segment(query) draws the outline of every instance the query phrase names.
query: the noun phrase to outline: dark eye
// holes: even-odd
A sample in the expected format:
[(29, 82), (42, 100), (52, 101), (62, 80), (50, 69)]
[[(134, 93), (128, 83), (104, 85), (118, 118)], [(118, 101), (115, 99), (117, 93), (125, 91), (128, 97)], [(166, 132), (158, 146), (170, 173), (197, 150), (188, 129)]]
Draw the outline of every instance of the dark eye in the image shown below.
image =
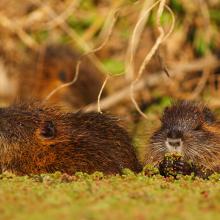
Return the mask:
[(50, 139), (54, 137), (55, 137), (56, 131), (55, 127), (52, 121), (45, 121), (43, 127), (41, 131), (41, 135), (45, 138)]
[(19, 127), (23, 127), (24, 126), (22, 122), (18, 122)]
[(209, 108), (205, 107), (203, 110), (204, 117), (206, 122), (209, 123), (213, 123), (216, 119), (214, 115)]
[(58, 75), (60, 80), (63, 82), (66, 82), (67, 81), (66, 72), (63, 70), (62, 69), (59, 73), (59, 75)]
[(202, 129), (202, 125), (200, 124), (196, 126), (193, 130), (197, 131)]

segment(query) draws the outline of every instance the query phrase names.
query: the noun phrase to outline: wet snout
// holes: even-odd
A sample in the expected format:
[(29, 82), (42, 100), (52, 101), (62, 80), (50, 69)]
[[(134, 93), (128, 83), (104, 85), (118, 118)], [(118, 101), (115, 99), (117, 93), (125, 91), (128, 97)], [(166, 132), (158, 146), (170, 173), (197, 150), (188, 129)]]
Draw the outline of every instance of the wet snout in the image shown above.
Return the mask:
[(182, 133), (180, 131), (176, 130), (172, 131), (170, 131), (167, 135), (167, 140), (166, 138), (165, 144), (169, 152), (181, 152), (182, 150), (183, 141), (182, 140)]

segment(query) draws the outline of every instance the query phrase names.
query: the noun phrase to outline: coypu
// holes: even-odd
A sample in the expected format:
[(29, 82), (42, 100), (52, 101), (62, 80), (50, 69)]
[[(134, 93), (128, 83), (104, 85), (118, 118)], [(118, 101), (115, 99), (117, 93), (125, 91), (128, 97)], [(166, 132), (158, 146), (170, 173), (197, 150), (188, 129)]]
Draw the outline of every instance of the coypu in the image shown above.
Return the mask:
[(116, 119), (107, 115), (95, 112), (85, 113), (80, 112), (76, 113), (69, 113), (63, 112), (59, 108), (36, 104), (16, 104), (13, 106), (0, 109), (1, 118), (0, 123), (0, 139), (1, 143), (0, 152), (0, 163), (2, 171), (9, 171), (18, 175), (48, 173), (59, 171), (71, 175), (78, 171), (90, 173), (98, 171), (108, 174), (112, 174), (121, 173), (123, 168), (128, 168), (135, 172), (141, 171), (141, 167), (138, 161), (130, 139), (126, 131), (118, 124)]
[[(183, 174), (189, 174), (193, 171), (197, 176), (205, 177), (213, 172), (220, 172), (220, 124), (216, 119), (214, 115), (209, 108), (201, 104), (188, 101), (180, 101), (173, 104), (172, 106), (165, 109), (161, 120), (161, 126), (153, 134), (150, 139), (149, 150), (147, 157), (147, 163), (151, 163), (154, 165), (158, 166), (162, 174), (167, 166), (175, 166), (176, 172)], [(166, 154), (181, 154), (181, 159), (174, 159), (178, 163), (171, 164), (167, 161)], [(192, 166), (188, 166), (190, 162)]]
[[(52, 91), (62, 84), (71, 82), (75, 75), (77, 62), (81, 56), (69, 46), (65, 45), (55, 45), (49, 45), (42, 49), (41, 53), (36, 53), (32, 54), (32, 58), (27, 61), (20, 67), (19, 80), (18, 99), (24, 101), (29, 101), (30, 97), (39, 100), (44, 100), (49, 94)], [(82, 60), (79, 71), (78, 79), (73, 85), (63, 88), (60, 90), (48, 100), (51, 103), (57, 103), (65, 106), (69, 109), (78, 109), (96, 101), (104, 79), (104, 77), (85, 56)], [(106, 90), (105, 89), (102, 96), (106, 96)]]

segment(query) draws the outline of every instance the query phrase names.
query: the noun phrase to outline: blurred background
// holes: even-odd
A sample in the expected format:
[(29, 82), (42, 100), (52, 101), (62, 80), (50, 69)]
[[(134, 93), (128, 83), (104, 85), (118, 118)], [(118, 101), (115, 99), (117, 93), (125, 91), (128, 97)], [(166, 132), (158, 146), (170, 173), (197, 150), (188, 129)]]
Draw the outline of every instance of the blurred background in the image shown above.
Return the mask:
[[(97, 110), (97, 98), (106, 76), (110, 76), (101, 95), (101, 110), (117, 115), (130, 123), (128, 127), (134, 135), (140, 137), (140, 131), (147, 133), (145, 126), (155, 123), (164, 107), (170, 104), (171, 100), (181, 99), (202, 100), (218, 113), (220, 103), (220, 61), (220, 0), (166, 0), (167, 6), (160, 17), (160, 23), (166, 35), (172, 26), (172, 11), (175, 17), (175, 25), (171, 33), (152, 56), (149, 62), (145, 67), (142, 76), (134, 85), (134, 96), (141, 110), (146, 113), (149, 121), (143, 120), (130, 99), (130, 86), (139, 72), (141, 64), (159, 37), (157, 18), (158, 5), (148, 10), (156, 1), (152, 0), (141, 1), (127, 0), (67, 0), (57, 1), (25, 0), (21, 1), (11, 0), (0, 0), (0, 102), (1, 106), (7, 106), (18, 100), (24, 101), (36, 99), (65, 106), (68, 111), (85, 110)], [(62, 88), (54, 94), (51, 94), (56, 88), (72, 81), (74, 77), (78, 79), (75, 83), (67, 87)], [(81, 60), (78, 77), (76, 69), (79, 60)], [(131, 57), (131, 47), (134, 51)], [(136, 36), (134, 30), (138, 30)]]

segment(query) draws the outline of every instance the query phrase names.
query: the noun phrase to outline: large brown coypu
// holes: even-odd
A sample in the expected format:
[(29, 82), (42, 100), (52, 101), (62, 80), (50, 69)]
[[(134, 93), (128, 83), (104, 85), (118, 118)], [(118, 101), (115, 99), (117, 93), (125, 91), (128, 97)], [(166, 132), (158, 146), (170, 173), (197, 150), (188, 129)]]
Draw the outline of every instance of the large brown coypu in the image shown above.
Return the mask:
[[(41, 52), (32, 54), (31, 59), (20, 66), (19, 75), (18, 73), (19, 78), (17, 99), (26, 101), (30, 99), (30, 97), (39, 100), (43, 100), (55, 89), (60, 86), (73, 80), (76, 73), (77, 62), (81, 60), (78, 77), (75, 83), (71, 85), (61, 89), (57, 92), (47, 101), (65, 106), (69, 109), (78, 109), (96, 101), (100, 90), (103, 83), (104, 75), (99, 72), (89, 59), (85, 56), (80, 59), (80, 54), (78, 53), (69, 46), (65, 45), (53, 44), (54, 45), (49, 45), (42, 48)], [(104, 90), (102, 96), (106, 96), (106, 90)]]
[(127, 132), (120, 126), (115, 118), (99, 113), (92, 112), (90, 113), (65, 113), (57, 107), (40, 106), (39, 104), (17, 104), (10, 107), (0, 109), (1, 118), (0, 121), (0, 139), (1, 143), (0, 150), (0, 157), (1, 171), (8, 171), (19, 175), (49, 173), (59, 171), (71, 175), (78, 171), (90, 173), (98, 171), (108, 174), (120, 174), (125, 167), (135, 172), (141, 171), (141, 167), (139, 163)]
[(220, 122), (216, 120), (214, 115), (209, 108), (201, 104), (188, 101), (178, 101), (171, 106), (165, 109), (161, 121), (161, 126), (153, 134), (150, 139), (147, 156), (147, 162), (155, 165), (159, 167), (161, 173), (166, 176), (166, 171), (170, 168), (177, 174), (179, 173), (184, 175), (193, 173), (198, 176), (206, 178), (207, 177), (214, 172), (220, 172)]

